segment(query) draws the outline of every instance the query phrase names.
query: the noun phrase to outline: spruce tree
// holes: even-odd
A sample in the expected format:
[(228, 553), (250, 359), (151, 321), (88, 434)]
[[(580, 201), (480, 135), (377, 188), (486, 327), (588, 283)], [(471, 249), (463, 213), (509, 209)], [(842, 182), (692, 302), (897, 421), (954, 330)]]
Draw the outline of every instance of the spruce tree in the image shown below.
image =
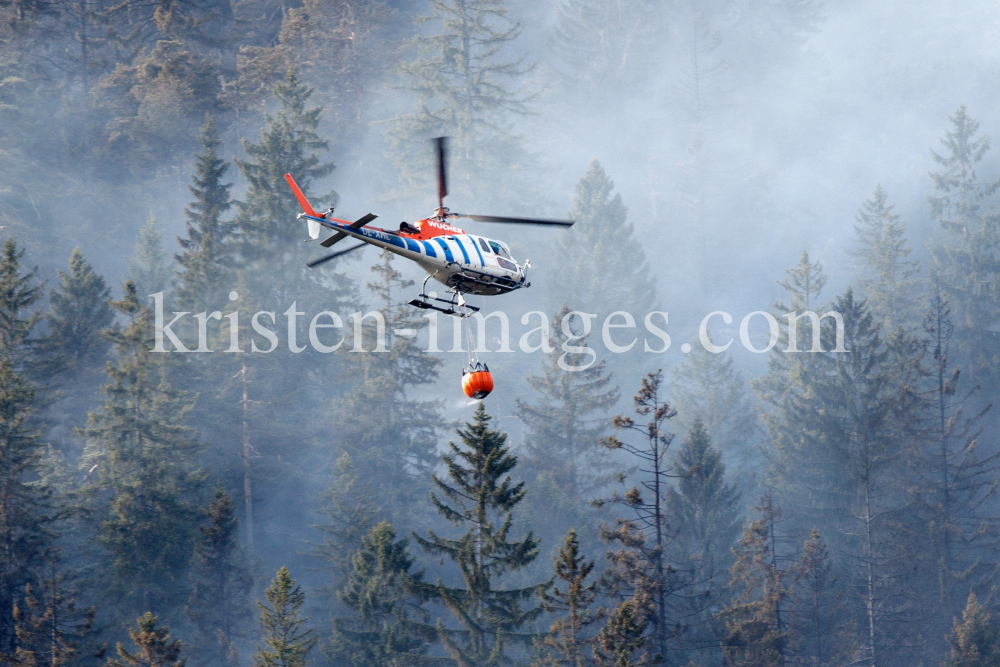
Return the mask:
[(452, 139), (450, 192), (453, 196), (474, 199), (482, 205), (499, 205), (504, 191), (510, 191), (512, 181), (528, 187), (519, 176), (526, 157), (519, 137), (511, 132), (511, 120), (529, 113), (529, 94), (523, 89), (522, 78), (533, 68), (522, 59), (506, 57), (506, 47), (520, 35), (522, 25), (511, 17), (505, 0), (430, 0), (430, 13), (415, 18), (417, 25), (431, 24), (434, 30), (413, 40), (416, 56), (398, 68), (405, 85), (418, 96), (417, 109), (414, 113), (396, 118), (390, 133), (402, 178), (411, 188), (418, 185), (424, 193), (430, 157), (425, 140), (438, 135), (450, 135)]
[[(518, 399), (515, 414), (527, 428), (524, 447), (526, 476), (532, 479), (533, 494), (525, 501), (539, 533), (554, 534), (579, 525), (586, 543), (588, 536), (585, 503), (610, 477), (605, 468), (599, 439), (607, 430), (607, 411), (619, 400), (619, 392), (614, 385), (605, 360), (598, 361), (584, 370), (572, 371), (563, 369), (585, 365), (590, 360), (587, 354), (566, 353), (561, 346), (568, 339), (559, 324), (571, 309), (565, 304), (554, 316), (555, 324), (548, 343), (552, 348), (543, 361), (540, 374), (527, 376), (527, 382), (537, 395), (533, 402)], [(574, 345), (587, 346), (587, 338), (574, 341)]]
[(887, 333), (891, 332), (898, 326), (912, 328), (917, 324), (918, 312), (914, 298), (915, 276), (919, 271), (919, 263), (907, 259), (912, 251), (906, 239), (906, 226), (893, 211), (894, 205), (887, 204), (888, 194), (880, 185), (875, 188), (870, 199), (866, 200), (856, 215), (855, 240), (851, 253), (859, 261), (859, 278), (874, 317)]
[(114, 311), (111, 305), (111, 291), (105, 280), (86, 260), (78, 246), (72, 252), (69, 262), (69, 274), (58, 270), (59, 283), (49, 294), (50, 310), (45, 319), (49, 330), (43, 345), (48, 353), (61, 359), (60, 379), (63, 383), (92, 384), (94, 372), (102, 369), (110, 345), (102, 334), (114, 322)]
[(196, 173), (192, 176), (193, 185), (188, 187), (195, 199), (185, 209), (187, 231), (185, 238), (177, 238), (183, 252), (174, 256), (179, 266), (179, 281), (177, 296), (181, 303), (199, 310), (201, 305), (216, 305), (220, 295), (215, 293), (224, 287), (219, 283), (231, 268), (224, 247), (234, 232), (232, 223), (222, 219), (232, 206), (230, 194), (231, 184), (222, 182), (230, 165), (218, 156), (218, 149), (221, 144), (212, 116), (207, 114), (198, 137), (202, 150), (195, 158)]
[(419, 329), (423, 321), (412, 307), (400, 303), (413, 281), (404, 279), (394, 265), (395, 254), (383, 252), (378, 263), (370, 267), (376, 278), (367, 284), (384, 323), (384, 339), (379, 341), (380, 326), (370, 322), (361, 331), (361, 338), (351, 341), (353, 351), (346, 360), (347, 372), (358, 381), (346, 397), (334, 406), (334, 419), (338, 427), (338, 445), (349, 454), (354, 466), (379, 497), (383, 508), (393, 508), (399, 520), (408, 520), (407, 509), (412, 508), (423, 489), (419, 475), (433, 467), (437, 459), (435, 435), (440, 419), (438, 401), (410, 397), (410, 391), (423, 388), (437, 379), (441, 361), (423, 350), (414, 336), (396, 336), (395, 331)]
[(299, 616), (305, 601), (305, 595), (301, 587), (291, 577), (287, 567), (281, 567), (270, 585), (264, 592), (266, 603), (259, 602), (261, 637), (264, 647), (258, 646), (253, 657), (254, 667), (304, 667), (309, 664), (307, 658), (316, 641), (312, 635), (313, 631), (304, 627), (306, 619)]
[(538, 542), (530, 532), (521, 540), (510, 541), (514, 511), (527, 493), (523, 483), (514, 483), (510, 474), (518, 462), (506, 443), (507, 435), (490, 429), (490, 418), (481, 402), (476, 410), (473, 422), (456, 431), (462, 440), (462, 447), (449, 442), (450, 452), (441, 456), (449, 474), (446, 481), (433, 474), (432, 478), (443, 498), (431, 492), (431, 500), (438, 513), (457, 526), (469, 528), (459, 539), (449, 539), (429, 530), (427, 538), (416, 536), (417, 541), (429, 554), (448, 558), (461, 572), (462, 586), (450, 587), (439, 581), (427, 590), (428, 594), (451, 611), (461, 625), (459, 629), (447, 629), (441, 623), (438, 630), (440, 640), (458, 664), (488, 667), (511, 663), (504, 646), (508, 639), (525, 641), (515, 632), (542, 614), (542, 606), (524, 608), (547, 583), (517, 588), (497, 582), (503, 574), (524, 569), (538, 556)]
[(553, 65), (556, 71), (566, 79), (568, 90), (592, 100), (596, 98), (620, 99), (622, 95), (633, 91), (649, 74), (649, 67), (654, 65), (657, 47), (661, 45), (662, 7), (649, 0), (627, 0), (623, 2), (608, 3), (597, 0), (563, 0), (558, 7), (557, 20), (549, 39), (549, 47), (555, 57)]
[(137, 628), (129, 628), (129, 634), (137, 649), (134, 653), (129, 652), (119, 642), (116, 647), (118, 659), (108, 658), (108, 667), (185, 667), (186, 660), (180, 658), (181, 642), (179, 638), (171, 638), (168, 626), (155, 627), (159, 618), (147, 611), (137, 622)]
[(337, 460), (335, 466), (336, 477), (324, 494), (324, 501), (320, 511), (326, 516), (326, 523), (314, 526), (324, 534), (322, 543), (315, 545), (310, 555), (327, 562), (331, 568), (332, 589), (337, 592), (344, 587), (354, 568), (353, 560), (365, 537), (375, 525), (380, 512), (380, 504), (371, 484), (362, 480), (349, 454), (344, 453)]
[(853, 623), (842, 601), (842, 592), (833, 571), (833, 563), (825, 541), (818, 530), (814, 528), (805, 542), (794, 576), (797, 595), (792, 616), (793, 633), (798, 637), (797, 655), (809, 663), (820, 667), (839, 665), (849, 662), (856, 643), (849, 638)]
[[(625, 492), (613, 492), (609, 500), (596, 502), (598, 506), (608, 502), (621, 506), (634, 518), (630, 520), (619, 519), (615, 530), (603, 528), (602, 535), (606, 540), (619, 543), (622, 547), (617, 557), (622, 562), (632, 562), (637, 558), (646, 562), (645, 568), (630, 567), (625, 569), (649, 573), (640, 574), (618, 573), (619, 577), (634, 581), (645, 581), (653, 611), (652, 620), (654, 627), (652, 653), (666, 656), (671, 637), (670, 596), (675, 590), (675, 573), (667, 558), (666, 550), (670, 538), (667, 501), (669, 490), (669, 479), (673, 474), (671, 463), (667, 457), (674, 435), (669, 430), (670, 421), (677, 413), (662, 397), (663, 381), (662, 371), (648, 373), (642, 380), (639, 391), (633, 398), (635, 418), (619, 415), (612, 421), (617, 434), (602, 439), (601, 443), (612, 451), (620, 450), (636, 460), (636, 480), (629, 490), (626, 475), (618, 476)], [(630, 442), (619, 439), (619, 433), (634, 437), (636, 441)], [(633, 601), (630, 613), (638, 613), (637, 603)]]
[(794, 573), (793, 567), (779, 551), (781, 513), (770, 494), (765, 494), (756, 508), (761, 517), (746, 526), (743, 536), (734, 550), (736, 557), (728, 586), (734, 590), (736, 597), (720, 614), (726, 621), (726, 637), (723, 642), (724, 664), (728, 667), (779, 667), (788, 663), (792, 652), (794, 638), (789, 625), (789, 609)]
[(990, 206), (994, 203), (995, 183), (981, 181), (975, 171), (990, 149), (989, 136), (976, 136), (980, 124), (968, 115), (964, 104), (950, 118), (951, 126), (941, 141), (945, 149), (942, 154), (932, 152), (933, 159), (942, 167), (942, 171), (930, 173), (934, 186), (934, 193), (929, 199), (931, 214), (945, 232), (945, 239), (931, 245), (935, 271), (955, 312), (956, 337), (961, 346), (966, 367), (971, 382), (986, 385), (985, 379), (993, 377), (1000, 360), (1000, 347), (990, 332), (1000, 314), (996, 297), (1000, 283), (1000, 259), (996, 251), (1000, 229)]
[(115, 313), (111, 305), (111, 291), (102, 276), (94, 271), (79, 248), (75, 248), (70, 257), (68, 274), (58, 270), (59, 284), (49, 293), (49, 312), (44, 317), (49, 331), (38, 343), (43, 362), (39, 365), (47, 384), (58, 386), (58, 410), (50, 410), (48, 417), (55, 424), (50, 436), (58, 444), (62, 454), (74, 462), (80, 452), (77, 443), (70, 439), (73, 427), (86, 422), (88, 412), (96, 406), (103, 369), (109, 353), (110, 343), (103, 335), (104, 330), (113, 325)]
[(716, 354), (708, 351), (700, 342), (692, 341), (692, 351), (670, 375), (670, 390), (677, 413), (677, 429), (691, 430), (696, 419), (700, 419), (707, 432), (711, 434), (713, 445), (719, 449), (726, 461), (745, 464), (759, 435), (760, 428), (747, 384), (728, 351)]
[[(614, 193), (614, 185), (601, 165), (595, 159), (577, 184), (573, 208), (567, 216), (577, 222), (571, 229), (561, 232), (553, 244), (552, 256), (562, 258), (558, 269), (550, 278), (551, 294), (585, 312), (591, 312), (603, 317), (613, 310), (625, 310), (637, 316), (644, 316), (656, 303), (656, 286), (643, 246), (635, 234), (634, 225), (627, 220), (628, 212), (619, 193)], [(638, 345), (634, 350), (641, 352)]]
[(334, 619), (332, 636), (322, 651), (333, 664), (372, 667), (421, 664), (427, 641), (434, 637), (433, 629), (426, 625), (426, 613), (419, 608), (422, 573), (411, 573), (414, 562), (408, 551), (406, 538), (397, 540), (393, 526), (381, 521), (362, 538), (361, 545), (352, 558), (353, 569), (338, 596), (347, 613)]
[(168, 289), (171, 277), (171, 270), (167, 263), (167, 254), (163, 244), (163, 237), (154, 215), (151, 211), (146, 223), (141, 227), (135, 246), (134, 257), (127, 262), (127, 277), (135, 285), (136, 291), (145, 304), (148, 300), (148, 296)]
[(46, 561), (46, 550), (54, 537), (51, 532), (53, 516), (49, 489), (37, 482), (43, 449), (33, 425), (32, 412), (33, 389), (27, 381), (15, 372), (9, 359), (0, 356), (0, 509), (0, 626), (0, 654), (13, 655), (15, 642), (15, 620), (11, 614), (21, 598), (26, 584), (37, 581), (39, 567)]
[(21, 266), (25, 251), (18, 248), (16, 243), (11, 237), (4, 242), (2, 258), (0, 256), (0, 354), (9, 359), (15, 371), (22, 373), (29, 371), (29, 365), (33, 359), (33, 342), (31, 335), (34, 328), (42, 318), (40, 311), (30, 312), (31, 307), (43, 297), (43, 286), (37, 283), (37, 266), (23, 274)]
[(943, 667), (989, 667), (1000, 664), (1000, 628), (981, 604), (974, 593), (970, 593), (967, 603), (962, 615), (962, 621), (954, 619), (954, 629), (948, 638), (951, 645), (950, 659), (943, 663)]
[(592, 664), (592, 645), (594, 641), (588, 634), (588, 628), (601, 620), (603, 616), (603, 610), (594, 608), (598, 595), (598, 582), (590, 577), (596, 564), (580, 553), (580, 545), (575, 531), (571, 529), (564, 539), (564, 543), (553, 558), (555, 565), (555, 583), (540, 592), (542, 608), (548, 613), (561, 614), (550, 625), (548, 634), (535, 642), (536, 649), (541, 655), (532, 663), (533, 667), (586, 667)]
[(913, 443), (907, 454), (913, 480), (909, 489), (913, 502), (913, 516), (920, 539), (914, 542), (911, 554), (924, 564), (932, 584), (924, 589), (926, 604), (940, 607), (944, 613), (935, 616), (937, 630), (944, 635), (950, 618), (959, 614), (966, 589), (979, 590), (991, 586), (997, 564), (997, 531), (1000, 521), (989, 500), (995, 495), (997, 477), (1000, 472), (1000, 454), (983, 450), (980, 442), (983, 418), (989, 408), (974, 409), (979, 387), (969, 387), (950, 354), (954, 330), (948, 303), (937, 280), (932, 286), (929, 309), (924, 319), (925, 362), (922, 369), (920, 401), (911, 428)]
[(23, 604), (14, 606), (14, 616), (16, 623), (17, 647), (12, 665), (29, 667), (67, 667), (86, 664), (93, 658), (102, 658), (107, 646), (99, 647), (94, 644), (96, 607), (77, 609), (74, 591), (70, 587), (71, 574), (59, 568), (56, 554), (49, 554), (35, 589), (26, 583)]
[(182, 604), (187, 597), (185, 572), (194, 549), (197, 515), (194, 503), (204, 478), (194, 465), (200, 447), (191, 428), (183, 424), (192, 404), (186, 394), (169, 386), (166, 354), (157, 358), (151, 351), (153, 347), (152, 315), (149, 307), (140, 306), (134, 284), (126, 282), (124, 298), (112, 304), (129, 322), (124, 331), (107, 331), (116, 355), (106, 370), (110, 380), (103, 390), (109, 398), (101, 409), (91, 414), (86, 428), (79, 432), (88, 438), (80, 469), (87, 471), (98, 469), (82, 492), (94, 523), (94, 540), (102, 552), (102, 578), (108, 594), (117, 597), (123, 614), (140, 608), (163, 609)]
[(732, 562), (731, 551), (741, 528), (741, 496), (725, 478), (725, 468), (720, 452), (712, 446), (712, 440), (702, 421), (696, 417), (673, 463), (674, 470), (679, 477), (676, 486), (669, 489), (666, 501), (669, 513), (668, 520), (673, 537), (667, 551), (686, 588), (679, 595), (688, 601), (687, 631), (683, 641), (689, 651), (698, 651), (715, 644), (719, 629), (715, 626), (712, 611), (724, 601), (724, 583)]
[(249, 595), (252, 583), (248, 563), (237, 537), (238, 523), (228, 495), (223, 488), (218, 487), (207, 511), (208, 525), (198, 526), (201, 534), (196, 544), (191, 575), (192, 589), (185, 611), (200, 636), (193, 643), (196, 664), (207, 666), (238, 665), (240, 656), (237, 642), (247, 634), (246, 620), (250, 612)]
[(283, 176), (290, 174), (315, 207), (320, 207), (320, 201), (336, 202), (333, 192), (316, 199), (311, 192), (315, 182), (333, 172), (334, 163), (321, 161), (320, 152), (328, 149), (328, 143), (317, 134), (323, 108), (307, 106), (313, 92), (290, 67), (285, 78), (275, 86), (275, 96), (281, 107), (274, 115), (265, 114), (266, 127), (262, 129), (259, 144), (243, 139), (243, 147), (249, 159), (234, 161), (248, 183), (245, 201), (236, 201), (237, 211), (236, 221), (241, 239), (239, 251), (248, 270), (245, 274), (252, 289), (259, 293), (264, 303), (281, 305), (290, 300), (292, 284), (299, 281), (302, 270), (301, 259), (298, 249), (303, 231), (295, 219), (301, 208)]

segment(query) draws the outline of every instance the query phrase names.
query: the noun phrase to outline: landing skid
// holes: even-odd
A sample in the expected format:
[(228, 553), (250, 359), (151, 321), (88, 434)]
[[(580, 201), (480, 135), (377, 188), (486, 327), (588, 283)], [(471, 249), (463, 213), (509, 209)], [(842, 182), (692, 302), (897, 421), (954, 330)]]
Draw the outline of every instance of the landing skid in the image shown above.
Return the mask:
[[(422, 287), (421, 294), (407, 302), (410, 305), (422, 309), (427, 309), (434, 310), (449, 315), (453, 315), (457, 317), (466, 318), (470, 316), (475, 312), (479, 312), (480, 308), (472, 306), (466, 303), (464, 298), (460, 292), (454, 291), (450, 299), (445, 299), (427, 295), (425, 290), (428, 279), (432, 276), (428, 276), (424, 281)], [(448, 306), (441, 306), (431, 302), (440, 302)]]

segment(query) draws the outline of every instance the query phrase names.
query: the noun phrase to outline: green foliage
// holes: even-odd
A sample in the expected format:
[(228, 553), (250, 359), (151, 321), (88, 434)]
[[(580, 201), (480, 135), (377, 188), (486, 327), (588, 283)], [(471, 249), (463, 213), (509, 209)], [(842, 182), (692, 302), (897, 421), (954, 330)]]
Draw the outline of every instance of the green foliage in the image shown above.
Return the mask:
[(919, 272), (919, 263), (907, 259), (912, 251), (908, 245), (906, 237), (906, 226), (893, 211), (894, 205), (887, 205), (888, 195), (880, 185), (875, 188), (870, 199), (865, 201), (856, 216), (855, 235), (855, 246), (851, 253), (859, 260), (860, 282), (866, 293), (869, 306), (876, 320), (886, 332), (891, 332), (898, 326), (912, 328), (916, 323), (918, 313), (913, 293), (917, 281), (913, 276)]
[(114, 311), (111, 306), (111, 291), (105, 280), (88, 262), (79, 248), (74, 248), (69, 261), (69, 274), (58, 270), (59, 284), (49, 294), (50, 311), (45, 317), (48, 328), (48, 334), (42, 344), (44, 351), (58, 360), (63, 381), (78, 382), (93, 381), (93, 373), (102, 368), (108, 352), (109, 343), (101, 334), (114, 322)]
[(44, 562), (46, 551), (54, 536), (50, 532), (52, 519), (49, 489), (37, 482), (43, 450), (37, 434), (32, 427), (32, 403), (34, 392), (28, 382), (14, 371), (8, 358), (0, 356), (0, 509), (0, 582), (0, 654), (12, 654), (14, 650), (15, 621), (11, 614), (26, 584), (36, 580), (37, 568)]
[(164, 248), (162, 234), (154, 216), (151, 211), (146, 223), (141, 229), (135, 245), (134, 255), (135, 259), (128, 260), (128, 277), (134, 284), (137, 293), (145, 301), (148, 295), (154, 294), (168, 289), (171, 278), (171, 269), (167, 263), (167, 254)]
[(427, 192), (430, 154), (425, 141), (433, 136), (448, 135), (452, 136), (450, 194), (468, 201), (472, 198), (486, 205), (499, 203), (501, 193), (513, 190), (509, 183), (523, 180), (519, 169), (525, 160), (520, 138), (511, 132), (511, 119), (529, 113), (529, 96), (521, 86), (521, 79), (533, 68), (521, 59), (507, 59), (504, 51), (521, 33), (521, 24), (510, 18), (505, 0), (429, 0), (430, 13), (417, 17), (416, 24), (441, 25), (434, 33), (413, 38), (417, 57), (400, 65), (399, 72), (406, 86), (418, 96), (417, 109), (414, 113), (396, 118), (389, 132), (402, 178), (410, 188), (419, 187), (419, 192)]
[(527, 494), (524, 483), (513, 483), (510, 473), (518, 463), (506, 443), (507, 435), (490, 429), (490, 418), (481, 402), (476, 410), (473, 422), (458, 430), (463, 447), (449, 442), (450, 453), (441, 456), (449, 474), (447, 482), (434, 474), (432, 478), (443, 498), (432, 492), (431, 500), (440, 515), (455, 525), (469, 528), (459, 539), (449, 539), (429, 530), (427, 538), (416, 536), (418, 543), (430, 554), (448, 558), (461, 571), (463, 587), (448, 587), (439, 580), (436, 585), (427, 587), (427, 593), (450, 610), (460, 623), (462, 629), (452, 630), (439, 626), (439, 638), (458, 665), (480, 665), (484, 667), (509, 663), (510, 659), (503, 650), (506, 638), (525, 639), (513, 633), (543, 613), (542, 607), (523, 609), (524, 603), (532, 600), (547, 583), (518, 588), (496, 585), (494, 581), (506, 573), (524, 569), (538, 556), (538, 542), (530, 532), (521, 540), (510, 541), (514, 510)]
[(413, 281), (405, 280), (393, 264), (395, 255), (384, 251), (378, 263), (370, 268), (377, 278), (367, 285), (375, 299), (384, 328), (368, 320), (359, 339), (354, 339), (345, 363), (349, 372), (357, 381), (351, 391), (334, 408), (335, 421), (338, 425), (338, 444), (348, 454), (360, 473), (377, 493), (383, 506), (397, 508), (400, 520), (406, 520), (405, 510), (417, 500), (417, 491), (426, 489), (417, 476), (432, 468), (437, 458), (435, 436), (441, 418), (437, 401), (412, 398), (409, 391), (432, 385), (437, 379), (442, 360), (425, 352), (416, 338), (395, 335), (394, 331), (406, 329), (419, 330), (423, 321), (414, 308), (400, 304)]
[[(249, 185), (244, 201), (237, 201), (237, 223), (242, 241), (239, 250), (244, 261), (255, 267), (269, 266), (269, 270), (262, 275), (248, 274), (253, 288), (283, 303), (293, 280), (300, 280), (301, 266), (297, 253), (286, 253), (290, 245), (299, 245), (302, 229), (293, 223), (301, 209), (284, 176), (289, 173), (316, 208), (321, 205), (311, 193), (314, 182), (330, 174), (334, 168), (334, 163), (322, 161), (318, 152), (328, 149), (328, 143), (317, 134), (322, 107), (307, 108), (313, 90), (300, 80), (293, 68), (289, 68), (286, 77), (275, 86), (275, 96), (281, 107), (274, 115), (265, 114), (266, 127), (262, 130), (260, 142), (256, 144), (244, 139), (243, 148), (250, 160), (234, 161)], [(336, 195), (332, 193), (318, 199), (336, 203)]]
[(556, 583), (540, 591), (541, 605), (546, 612), (560, 614), (550, 625), (548, 634), (534, 642), (540, 656), (532, 663), (534, 667), (585, 667), (592, 664), (589, 651), (594, 639), (585, 635), (587, 629), (602, 619), (604, 615), (603, 609), (593, 609), (598, 593), (598, 582), (588, 580), (596, 564), (580, 554), (580, 545), (574, 530), (570, 530), (554, 558)]
[(265, 603), (258, 602), (263, 648), (258, 646), (253, 658), (254, 667), (304, 667), (309, 664), (306, 658), (317, 640), (312, 636), (313, 630), (303, 628), (307, 618), (299, 617), (305, 601), (305, 595), (301, 588), (291, 577), (287, 567), (282, 567), (277, 573), (272, 583), (265, 591)]
[(223, 488), (218, 487), (207, 511), (208, 525), (198, 526), (201, 536), (196, 544), (191, 574), (192, 588), (185, 612), (198, 631), (199, 639), (194, 644), (195, 663), (207, 666), (240, 665), (237, 640), (246, 636), (250, 606), (248, 597), (252, 583), (247, 560), (238, 541), (236, 517), (228, 495)]
[(560, 258), (560, 267), (549, 279), (552, 294), (558, 294), (560, 299), (585, 312), (597, 313), (602, 317), (614, 309), (644, 314), (654, 307), (656, 300), (656, 286), (642, 245), (635, 235), (634, 227), (627, 219), (627, 210), (619, 193), (612, 194), (615, 186), (601, 165), (594, 159), (576, 186), (574, 207), (567, 216), (577, 222), (571, 229), (562, 232), (552, 246), (552, 255)]
[(788, 609), (794, 573), (787, 565), (783, 567), (777, 544), (780, 509), (774, 505), (772, 497), (767, 493), (756, 508), (761, 518), (747, 525), (735, 551), (736, 557), (728, 586), (735, 591), (736, 598), (721, 614), (726, 620), (726, 637), (723, 643), (724, 663), (727, 667), (775, 667), (785, 664), (788, 659), (792, 637), (789, 628)]
[(795, 634), (798, 638), (797, 647), (798, 655), (818, 667), (840, 665), (850, 661), (854, 644), (850, 636), (853, 628), (849, 618), (850, 611), (845, 608), (838, 590), (837, 580), (833, 573), (833, 563), (825, 541), (815, 527), (805, 541), (795, 574), (795, 585), (797, 592), (795, 611), (791, 619)]
[(999, 219), (991, 207), (998, 183), (980, 181), (975, 169), (990, 150), (990, 138), (986, 136), (975, 137), (980, 123), (969, 116), (964, 104), (950, 117), (951, 125), (941, 142), (945, 149), (943, 154), (932, 153), (934, 159), (944, 170), (931, 173), (935, 192), (929, 199), (931, 214), (945, 232), (945, 239), (931, 245), (935, 271), (955, 312), (956, 336), (962, 343), (971, 380), (978, 383), (984, 377), (994, 377), (994, 370), (1000, 362), (1000, 348), (989, 331), (1000, 315), (997, 299), (1000, 288), (1000, 263), (996, 250), (1000, 235)]
[(963, 612), (961, 623), (955, 618), (953, 631), (949, 638), (951, 649), (950, 659), (943, 663), (944, 667), (990, 667), (1000, 664), (1000, 629), (978, 600), (974, 593), (970, 593), (966, 606)]
[(134, 284), (126, 282), (124, 298), (112, 305), (130, 321), (125, 330), (106, 332), (115, 349), (115, 359), (106, 369), (110, 381), (103, 390), (109, 398), (99, 411), (91, 413), (86, 429), (79, 431), (88, 438), (81, 467), (91, 475), (97, 467), (96, 480), (83, 489), (84, 501), (93, 519), (94, 540), (103, 552), (102, 579), (107, 591), (118, 598), (120, 610), (179, 605), (187, 598), (184, 574), (194, 549), (197, 513), (194, 503), (202, 486), (203, 476), (194, 466), (199, 447), (191, 428), (183, 423), (192, 406), (189, 397), (168, 384), (166, 358), (154, 356), (151, 308), (139, 306)]
[(158, 617), (147, 611), (137, 622), (137, 629), (129, 628), (129, 635), (138, 650), (133, 653), (128, 652), (119, 642), (116, 647), (119, 659), (108, 658), (108, 667), (185, 667), (186, 660), (180, 658), (181, 648), (181, 639), (170, 637), (169, 630), (166, 626), (156, 627)]
[(311, 555), (330, 564), (334, 590), (339, 590), (345, 585), (353, 569), (354, 555), (361, 546), (364, 538), (375, 525), (380, 511), (380, 504), (371, 484), (362, 481), (350, 455), (344, 452), (337, 460), (335, 466), (336, 477), (324, 494), (324, 501), (321, 511), (327, 518), (327, 523), (314, 526), (324, 533), (323, 542), (315, 546)]
[(11, 237), (4, 242), (2, 259), (0, 257), (0, 354), (9, 359), (15, 371), (26, 372), (28, 363), (32, 360), (33, 342), (31, 332), (43, 316), (39, 311), (28, 312), (31, 307), (43, 297), (43, 286), (37, 283), (37, 266), (26, 273), (21, 273), (21, 264), (25, 251), (18, 248), (16, 243)]
[(174, 256), (179, 266), (179, 281), (177, 296), (181, 303), (198, 310), (201, 304), (217, 304), (220, 299), (219, 291), (225, 287), (220, 283), (232, 269), (225, 248), (235, 230), (232, 224), (221, 219), (232, 206), (230, 194), (231, 184), (222, 183), (229, 164), (218, 156), (218, 149), (221, 144), (212, 116), (206, 113), (205, 122), (197, 138), (203, 151), (195, 157), (196, 171), (192, 177), (193, 185), (188, 187), (195, 199), (185, 210), (187, 221), (187, 236), (178, 240), (183, 252)]
[(14, 618), (16, 622), (17, 648), (12, 664), (21, 667), (69, 667), (88, 663), (93, 658), (101, 658), (106, 649), (93, 646), (94, 625), (96, 608), (78, 609), (74, 593), (69, 588), (70, 575), (57, 569), (57, 563), (53, 554), (47, 554), (44, 574), (40, 578), (38, 591), (26, 583), (23, 606), (14, 605)]
[(380, 522), (362, 538), (360, 547), (351, 559), (353, 568), (343, 589), (338, 592), (338, 597), (348, 613), (334, 619), (332, 635), (328, 644), (323, 646), (323, 652), (333, 664), (357, 667), (395, 667), (405, 665), (421, 664), (427, 640), (433, 637), (433, 631), (427, 625), (411, 621), (415, 612), (427, 616), (419, 607), (422, 573), (412, 574), (413, 558), (408, 554), (406, 538), (397, 541), (394, 529), (386, 522)]

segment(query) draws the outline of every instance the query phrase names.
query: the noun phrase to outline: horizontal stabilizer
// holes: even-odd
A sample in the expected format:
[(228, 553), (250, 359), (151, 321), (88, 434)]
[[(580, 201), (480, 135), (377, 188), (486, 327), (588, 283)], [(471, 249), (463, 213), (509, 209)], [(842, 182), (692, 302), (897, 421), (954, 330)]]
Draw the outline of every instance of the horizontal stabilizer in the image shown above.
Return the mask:
[[(350, 224), (350, 228), (355, 230), (359, 229), (379, 216), (369, 213), (356, 221)], [(340, 231), (321, 242), (321, 246), (325, 247), (329, 247), (346, 237), (348, 233)]]

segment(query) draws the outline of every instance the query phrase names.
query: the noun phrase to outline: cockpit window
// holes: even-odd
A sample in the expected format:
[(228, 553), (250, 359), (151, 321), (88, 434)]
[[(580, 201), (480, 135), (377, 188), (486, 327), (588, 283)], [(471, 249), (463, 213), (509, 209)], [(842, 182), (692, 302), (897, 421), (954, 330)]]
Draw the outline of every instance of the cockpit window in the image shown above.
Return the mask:
[(479, 244), (483, 251), (489, 254), (491, 251), (489, 245), (486, 240), (480, 237), (478, 240)]
[(499, 243), (495, 241), (489, 241), (489, 244), (492, 249), (494, 253), (508, 259), (512, 259), (512, 258), (505, 248)]

